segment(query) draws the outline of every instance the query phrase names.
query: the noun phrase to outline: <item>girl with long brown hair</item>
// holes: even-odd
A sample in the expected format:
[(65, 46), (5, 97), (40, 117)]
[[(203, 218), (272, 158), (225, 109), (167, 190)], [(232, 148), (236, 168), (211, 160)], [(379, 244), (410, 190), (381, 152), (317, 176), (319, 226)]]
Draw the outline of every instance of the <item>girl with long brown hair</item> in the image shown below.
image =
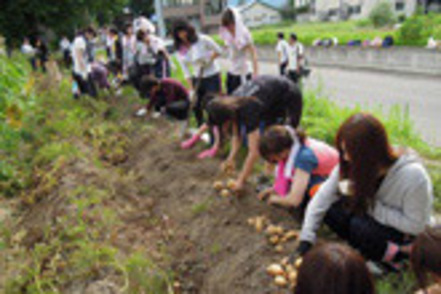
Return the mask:
[(350, 245), (357, 249), (368, 259), (381, 262), (395, 270), (396, 263), (407, 257), (409, 244), (425, 227), (430, 221), (433, 199), (431, 182), (427, 172), (415, 154), (394, 148), (389, 142), (385, 128), (379, 120), (370, 114), (364, 113), (358, 113), (347, 119), (339, 129), (336, 139), (336, 145), (340, 155), (340, 164), (334, 170), (313, 199), (307, 209), (301, 235), (301, 243), (298, 249), (300, 254), (306, 252), (316, 240), (316, 232), (322, 220), (343, 239), (347, 240)]
[(223, 163), (221, 168), (225, 170), (234, 169), (235, 164), (235, 160), (241, 146), (241, 138), (247, 140), (248, 153), (240, 173), (235, 184), (235, 190), (240, 191), (253, 171), (254, 165), (259, 156), (259, 144), (260, 132), (266, 127), (283, 122), (288, 119), (287, 123), (296, 128), (299, 124), (302, 112), (303, 101), (301, 92), (297, 86), (285, 77), (261, 75), (239, 87), (231, 96), (225, 97), (218, 97), (211, 101), (207, 106), (207, 111), (209, 115), (209, 124), (224, 130), (229, 129), (232, 135), (230, 152), (228, 158)]

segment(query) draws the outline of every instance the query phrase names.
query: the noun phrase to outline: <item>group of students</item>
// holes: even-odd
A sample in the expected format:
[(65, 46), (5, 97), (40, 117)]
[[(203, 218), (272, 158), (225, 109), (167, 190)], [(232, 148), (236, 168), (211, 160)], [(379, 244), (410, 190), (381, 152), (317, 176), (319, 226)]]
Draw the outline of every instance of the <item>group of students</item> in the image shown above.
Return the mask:
[(21, 47), (21, 51), (28, 59), (34, 71), (41, 70), (42, 72), (46, 72), (46, 64), (49, 58), (49, 50), (47, 44), (42, 38), (38, 37), (34, 40), (34, 45), (29, 38), (25, 38)]
[(102, 34), (102, 42), (104, 45), (107, 57), (106, 63), (95, 56), (95, 45), (98, 34), (93, 28), (89, 27), (79, 31), (69, 48), (68, 45), (68, 39), (63, 46), (66, 57), (70, 50), (73, 67), (74, 92), (76, 97), (86, 94), (96, 98), (97, 92), (96, 86), (109, 89), (111, 85), (108, 80), (110, 74), (114, 76), (113, 83), (116, 88), (125, 83), (129, 83), (139, 90), (141, 89), (141, 81), (144, 76), (153, 76), (159, 79), (170, 77), (170, 57), (166, 48), (164, 41), (155, 35), (155, 28), (150, 21), (143, 17), (140, 17), (125, 25), (123, 32), (119, 32), (116, 28), (103, 29)]
[[(428, 173), (414, 152), (391, 145), (384, 127), (378, 119), (367, 113), (356, 113), (343, 123), (336, 134), (335, 148), (321, 141), (309, 137), (300, 127), (303, 109), (302, 91), (290, 72), (299, 73), (303, 49), (293, 34), (288, 49), (279, 34), (281, 76), (259, 75), (255, 46), (250, 33), (237, 10), (228, 7), (223, 14), (220, 35), (228, 52), (229, 65), (226, 82), (226, 93), (222, 94), (221, 70), (218, 61), (225, 50), (210, 37), (200, 33), (186, 20), (175, 21), (172, 32), (177, 58), (189, 87), (170, 77), (170, 58), (162, 41), (154, 35), (154, 29), (141, 20), (127, 26), (123, 36), (111, 31), (107, 45), (110, 67), (133, 82), (143, 97), (148, 97), (150, 102), (137, 113), (149, 115), (155, 111), (183, 122), (184, 130), (192, 110), (196, 119), (198, 130), (180, 145), (182, 149), (190, 149), (201, 140), (203, 132), (210, 132), (210, 148), (199, 154), (199, 158), (214, 157), (226, 139), (230, 137), (230, 152), (221, 165), (222, 170), (233, 170), (240, 150), (245, 145), (247, 155), (232, 188), (239, 194), (248, 182), (259, 159), (263, 158), (270, 165), (275, 165), (274, 184), (258, 193), (258, 200), (292, 211), (301, 211), (303, 216), (300, 240), (295, 256), (305, 256), (299, 275), (295, 293), (331, 293), (329, 284), (315, 282), (320, 272), (333, 284), (334, 293), (374, 293), (372, 278), (360, 276), (366, 270), (363, 259), (353, 251), (339, 245), (331, 245), (315, 248), (318, 230), (323, 222), (364, 257), (389, 270), (399, 271), (403, 261), (411, 258), (419, 279), (426, 284), (428, 271), (439, 279), (441, 270), (439, 229), (425, 229), (430, 226), (433, 201), (433, 189)], [(94, 30), (89, 28), (78, 34), (72, 46), (75, 79), (84, 93), (93, 94), (92, 61), (87, 45), (95, 36)], [(339, 276), (346, 272), (349, 276), (344, 279)], [(287, 64), (289, 78), (285, 75)]]
[[(173, 115), (177, 101), (185, 101), (186, 110), (193, 104), (199, 131), (181, 144), (182, 149), (192, 148), (202, 138), (201, 134), (208, 130), (212, 133), (211, 148), (200, 154), (199, 158), (214, 157), (224, 139), (230, 137), (230, 152), (221, 165), (222, 170), (233, 170), (241, 146), (247, 147), (247, 155), (235, 181), (233, 189), (240, 193), (253, 173), (253, 169), (260, 157), (276, 167), (274, 184), (259, 193), (258, 198), (272, 205), (303, 212), (303, 218), (299, 246), (296, 251), (295, 256), (305, 256), (305, 266), (313, 276), (323, 264), (323, 253), (331, 262), (339, 261), (339, 254), (351, 256), (354, 252), (338, 247), (323, 250), (313, 249), (316, 242), (318, 230), (323, 222), (343, 240), (378, 267), (387, 271), (400, 271), (404, 261), (412, 256), (415, 266), (436, 274), (441, 270), (441, 264), (428, 262), (423, 255), (437, 255), (420, 240), (426, 238), (434, 229), (424, 230), (432, 224), (433, 187), (428, 173), (414, 152), (391, 144), (383, 124), (373, 115), (366, 113), (357, 113), (346, 120), (338, 130), (335, 142), (336, 148), (308, 136), (299, 128), (303, 107), (303, 98), (299, 86), (286, 76), (259, 75), (256, 55), (251, 36), (241, 20), (240, 15), (233, 9), (227, 9), (222, 18), (221, 36), (229, 52), (229, 59), (232, 63), (227, 74), (227, 94), (221, 94), (221, 74), (216, 60), (222, 53), (222, 49), (208, 36), (196, 33), (195, 28), (185, 21), (176, 22), (173, 31), (178, 60), (185, 74), (190, 91), (178, 82), (170, 79), (156, 80), (150, 77), (144, 80), (153, 98), (149, 103), (149, 110), (161, 100), (166, 113)], [(347, 284), (339, 286), (352, 290), (337, 293), (373, 293), (369, 287), (361, 287), (362, 280), (355, 280), (350, 277), (346, 280), (336, 278), (331, 282)], [(307, 279), (302, 277), (304, 270), (300, 270), (296, 293), (331, 293), (327, 291), (302, 291)], [(175, 118), (188, 119), (188, 111), (183, 111), (181, 116)], [(316, 262), (306, 262), (318, 255)], [(337, 262), (336, 269), (342, 264)], [(191, 98), (195, 92), (195, 101)], [(362, 260), (356, 255), (355, 260)]]

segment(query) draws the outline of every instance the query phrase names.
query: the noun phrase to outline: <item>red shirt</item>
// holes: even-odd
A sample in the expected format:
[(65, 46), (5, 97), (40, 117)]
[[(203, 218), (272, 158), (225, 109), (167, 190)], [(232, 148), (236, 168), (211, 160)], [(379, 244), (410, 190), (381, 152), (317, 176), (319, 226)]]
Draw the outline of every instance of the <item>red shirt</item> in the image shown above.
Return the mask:
[(165, 99), (167, 105), (173, 102), (184, 100), (189, 100), (189, 93), (185, 87), (178, 81), (170, 78), (165, 78), (161, 80), (159, 90), (154, 93), (150, 98), (150, 103), (146, 106), (149, 111), (158, 101), (161, 98)]

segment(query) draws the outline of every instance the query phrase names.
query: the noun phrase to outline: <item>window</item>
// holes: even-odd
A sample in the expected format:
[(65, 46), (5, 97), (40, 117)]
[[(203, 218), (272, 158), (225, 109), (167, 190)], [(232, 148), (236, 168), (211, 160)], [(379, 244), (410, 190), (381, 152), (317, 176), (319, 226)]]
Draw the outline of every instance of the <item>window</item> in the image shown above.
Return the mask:
[(225, 9), (226, 5), (225, 1), (221, 0), (208, 0), (210, 1), (206, 1), (205, 8), (205, 14), (208, 15), (214, 15), (221, 14), (224, 9)]
[(398, 11), (404, 11), (405, 9), (405, 3), (403, 2), (396, 2), (395, 5), (395, 10)]
[(180, 6), (193, 5), (197, 5), (199, 1), (197, 0), (168, 0), (164, 2), (164, 6), (167, 7)]

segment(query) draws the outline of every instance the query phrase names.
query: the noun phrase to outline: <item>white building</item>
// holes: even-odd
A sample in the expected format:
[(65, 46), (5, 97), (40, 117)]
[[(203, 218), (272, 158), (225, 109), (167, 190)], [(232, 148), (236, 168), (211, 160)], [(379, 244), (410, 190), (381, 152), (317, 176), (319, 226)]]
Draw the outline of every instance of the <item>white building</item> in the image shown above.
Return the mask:
[(276, 24), (282, 21), (282, 17), (280, 12), (278, 9), (258, 0), (256, 0), (248, 4), (238, 7), (238, 9), (242, 15), (244, 22), (247, 27), (256, 27), (264, 25), (272, 24)]
[(417, 5), (417, 0), (315, 0), (312, 5), (312, 9), (315, 13), (315, 17), (320, 20), (335, 20), (343, 18), (348, 19), (363, 19), (368, 18), (371, 11), (380, 1), (386, 1), (390, 3), (396, 15), (403, 15), (410, 16), (415, 12)]

